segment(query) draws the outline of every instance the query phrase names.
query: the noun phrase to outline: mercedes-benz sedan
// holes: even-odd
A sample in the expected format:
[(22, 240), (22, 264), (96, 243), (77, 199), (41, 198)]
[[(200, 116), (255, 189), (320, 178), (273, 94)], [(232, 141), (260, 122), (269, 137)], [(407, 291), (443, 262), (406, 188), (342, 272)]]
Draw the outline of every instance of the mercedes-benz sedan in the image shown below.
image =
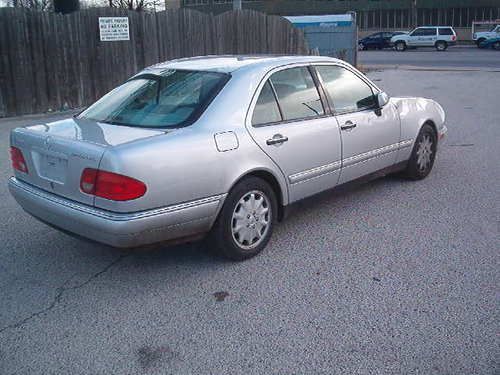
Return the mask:
[(182, 59), (162, 63), (143, 70), (109, 93), (75, 117), (55, 122), (14, 129), (11, 134), (11, 157), (15, 176), (9, 180), (10, 191), (22, 208), (38, 219), (64, 231), (116, 247), (132, 247), (169, 240), (191, 239), (208, 235), (209, 243), (224, 256), (238, 260), (248, 258), (260, 252), (270, 239), (275, 223), (283, 218), (285, 210), (292, 203), (317, 193), (363, 177), (401, 171), (412, 179), (423, 179), (432, 170), (439, 142), (446, 132), (444, 111), (436, 101), (422, 98), (391, 98), (350, 64), (332, 58), (312, 56), (212, 56)]

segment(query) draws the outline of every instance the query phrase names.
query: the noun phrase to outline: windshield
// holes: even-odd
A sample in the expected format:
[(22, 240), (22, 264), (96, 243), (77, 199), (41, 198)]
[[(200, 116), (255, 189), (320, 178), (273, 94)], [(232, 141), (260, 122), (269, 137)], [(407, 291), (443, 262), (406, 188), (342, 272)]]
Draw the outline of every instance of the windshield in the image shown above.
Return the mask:
[(228, 78), (227, 74), (197, 71), (168, 70), (162, 72), (161, 75), (146, 74), (135, 77), (111, 91), (84, 111), (77, 117), (112, 124), (142, 127), (178, 127), (188, 125), (198, 118), (206, 107), (222, 87)]

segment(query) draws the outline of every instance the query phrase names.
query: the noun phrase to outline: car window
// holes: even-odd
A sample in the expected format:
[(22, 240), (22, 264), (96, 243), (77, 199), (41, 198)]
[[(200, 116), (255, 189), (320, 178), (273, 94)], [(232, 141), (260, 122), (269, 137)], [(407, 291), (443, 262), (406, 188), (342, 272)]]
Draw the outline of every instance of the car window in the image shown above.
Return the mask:
[(453, 30), (450, 28), (440, 28), (439, 30), (438, 28), (439, 35), (454, 35)]
[(146, 74), (131, 79), (107, 94), (81, 113), (78, 117), (106, 123), (138, 127), (174, 127), (187, 125), (193, 118), (199, 116), (205, 107), (221, 88), (229, 77), (225, 74), (210, 72), (179, 70), (167, 70), (159, 74)]
[(436, 35), (436, 29), (434, 28), (420, 28), (416, 29), (409, 35), (414, 36), (432, 36)]
[(330, 101), (333, 105), (337, 113), (350, 112), (373, 107), (376, 103), (374, 94), (370, 86), (352, 72), (340, 66), (317, 66), (316, 69), (321, 78)]
[(422, 28), (423, 36), (432, 36), (436, 35), (436, 29), (434, 28)]
[(424, 35), (421, 33), (423, 33), (422, 29), (416, 29), (409, 34), (411, 36), (419, 36)]
[(281, 108), (284, 120), (292, 120), (319, 116), (325, 114), (317, 88), (307, 67), (300, 67), (283, 70), (275, 73), (269, 78), (276, 92), (279, 104)]
[(254, 110), (252, 118), (252, 125), (256, 125), (277, 122), (282, 120), (278, 105), (276, 99), (268, 80), (263, 87), (261, 91)]

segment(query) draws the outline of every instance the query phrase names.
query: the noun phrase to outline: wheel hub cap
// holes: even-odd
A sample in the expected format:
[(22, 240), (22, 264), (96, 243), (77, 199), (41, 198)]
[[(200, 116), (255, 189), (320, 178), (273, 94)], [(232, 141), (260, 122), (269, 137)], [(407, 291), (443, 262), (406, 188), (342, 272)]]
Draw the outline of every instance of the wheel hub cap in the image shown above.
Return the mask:
[(417, 151), (417, 164), (420, 170), (423, 171), (427, 169), (430, 165), (432, 160), (433, 150), (433, 141), (429, 135), (424, 135), (423, 139), (419, 144)]
[(242, 249), (251, 249), (259, 245), (265, 237), (269, 229), (269, 225), (271, 217), (271, 212), (269, 200), (264, 193), (257, 191), (253, 191), (244, 195), (237, 203), (232, 216), (232, 234), (235, 241)]

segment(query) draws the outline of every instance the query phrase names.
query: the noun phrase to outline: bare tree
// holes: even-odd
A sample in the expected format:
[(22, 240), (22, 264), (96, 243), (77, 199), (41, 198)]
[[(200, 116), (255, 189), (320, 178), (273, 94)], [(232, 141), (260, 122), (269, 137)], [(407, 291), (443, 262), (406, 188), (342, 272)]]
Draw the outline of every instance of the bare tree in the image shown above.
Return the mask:
[(161, 0), (108, 0), (109, 7), (124, 8), (131, 10), (141, 11), (149, 9), (157, 9), (155, 8), (161, 4)]
[(50, 0), (11, 0), (10, 2), (13, 7), (26, 8), (28, 8), (38, 10), (48, 10), (52, 8), (52, 1)]

